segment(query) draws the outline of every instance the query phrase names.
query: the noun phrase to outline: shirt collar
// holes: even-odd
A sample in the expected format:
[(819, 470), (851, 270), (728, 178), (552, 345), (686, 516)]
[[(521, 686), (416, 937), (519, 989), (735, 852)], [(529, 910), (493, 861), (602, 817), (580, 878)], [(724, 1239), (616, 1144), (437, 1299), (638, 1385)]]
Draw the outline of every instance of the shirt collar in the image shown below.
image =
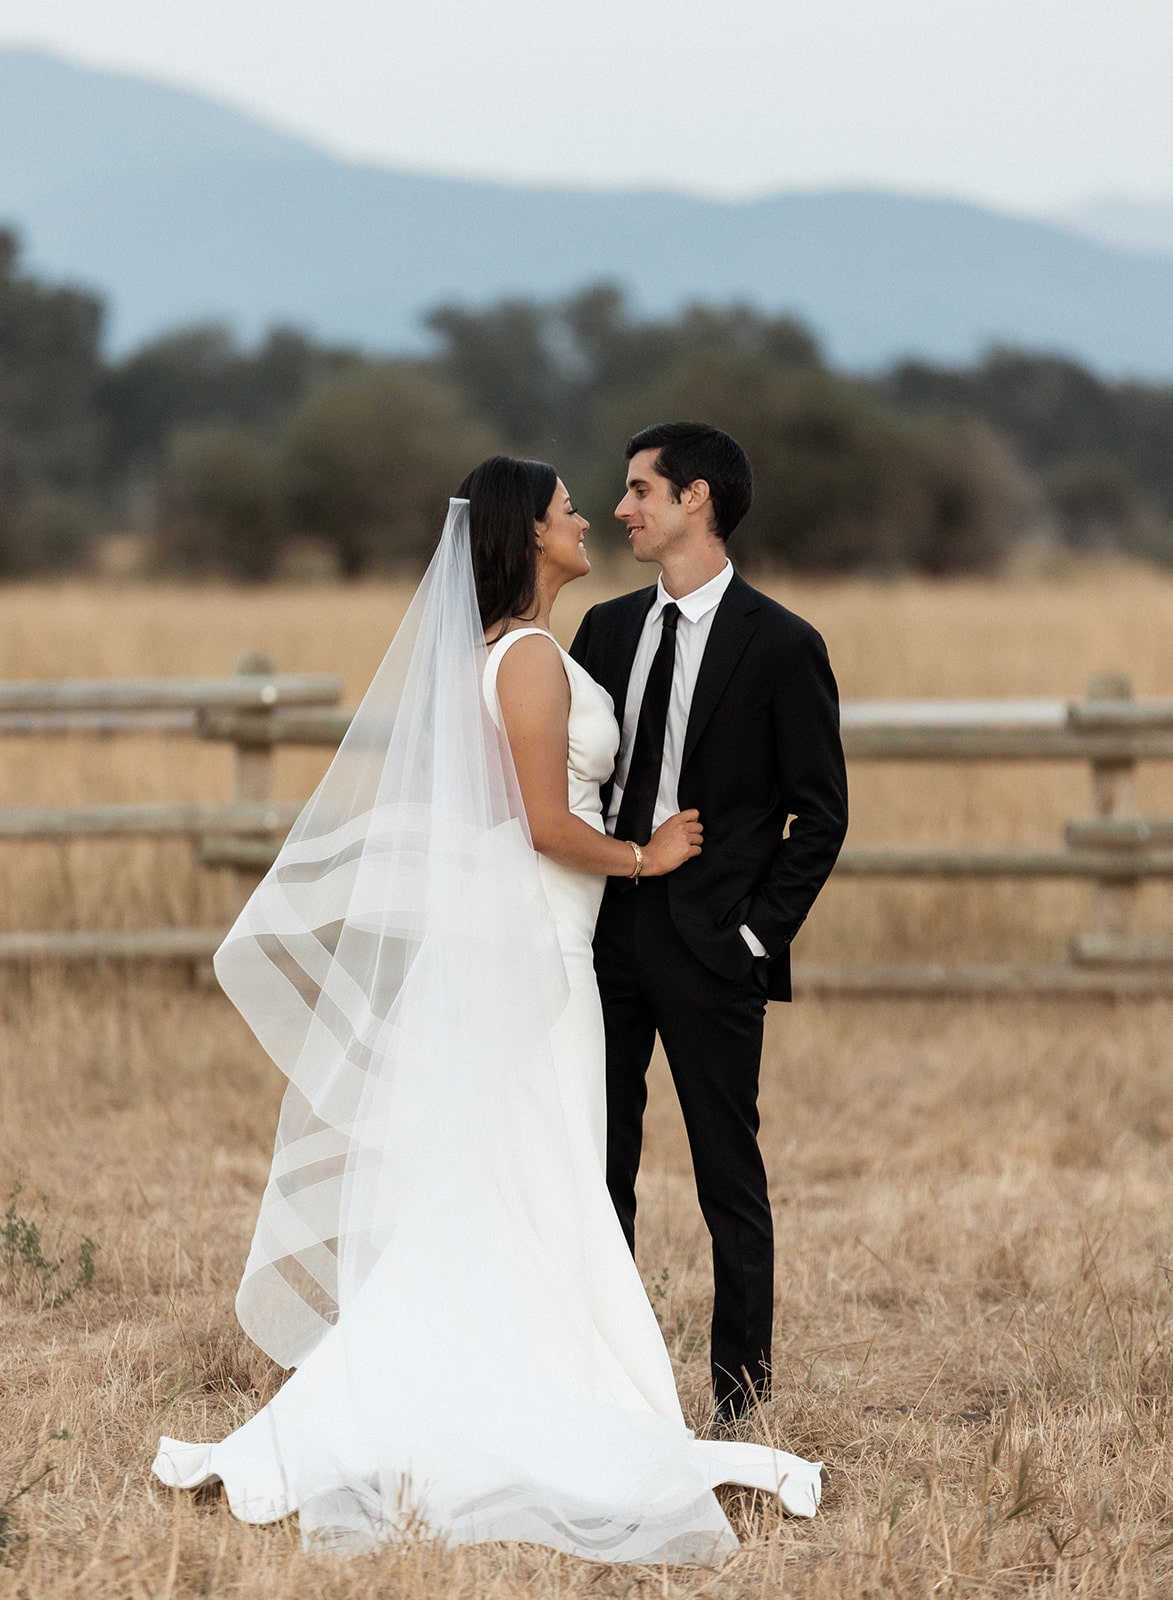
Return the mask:
[[(732, 563), (727, 559), (724, 567), (717, 575), (697, 589), (675, 601), (681, 613), (689, 622), (696, 623), (720, 603), (734, 575)], [(649, 613), (649, 622), (657, 619), (665, 607), (674, 598), (665, 591), (662, 576), (658, 582), (656, 595)]]

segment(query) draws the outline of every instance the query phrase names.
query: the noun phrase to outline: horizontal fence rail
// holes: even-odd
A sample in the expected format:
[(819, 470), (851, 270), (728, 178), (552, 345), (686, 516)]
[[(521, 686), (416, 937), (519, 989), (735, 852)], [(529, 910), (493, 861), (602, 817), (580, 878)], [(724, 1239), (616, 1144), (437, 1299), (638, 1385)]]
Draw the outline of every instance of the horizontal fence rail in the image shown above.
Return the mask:
[[(0, 683), (0, 736), (109, 736), (139, 734), (190, 736), (197, 732), (201, 719), (214, 712), (273, 712), (279, 708), (335, 706), (342, 697), (342, 680), (326, 674), (274, 674), (262, 666), (246, 666), (237, 676), (225, 678), (31, 681)], [(259, 664), (263, 658), (245, 658)]]
[(21, 964), (43, 960), (61, 962), (90, 961), (146, 962), (157, 961), (176, 961), (199, 965), (208, 962), (223, 939), (225, 930), (217, 928), (166, 928), (143, 930), (77, 930), (0, 934), (0, 965)]
[(1011, 701), (947, 699), (915, 702), (871, 701), (848, 702), (842, 709), (843, 744), (849, 759), (893, 761), (1050, 761), (1107, 762), (1173, 759), (1173, 700), (1136, 701), (1115, 693), (1111, 699), (1080, 701), (1049, 699)]
[[(835, 871), (844, 877), (914, 879), (1075, 879), (1094, 884), (1093, 927), (1072, 939), (1065, 965), (903, 963), (860, 966), (796, 963), (795, 990), (870, 995), (1023, 993), (1147, 995), (1173, 992), (1173, 934), (1134, 930), (1136, 898), (1143, 881), (1173, 879), (1173, 819), (1135, 816), (1134, 775), (1139, 761), (1173, 761), (1173, 699), (1133, 700), (1127, 679), (1107, 673), (1093, 680), (1086, 699), (849, 701), (842, 708), (843, 741), (849, 762), (1077, 762), (1090, 769), (1093, 815), (1068, 823), (1061, 848), (846, 846)], [(236, 799), (229, 803), (0, 808), (0, 842), (140, 838), (190, 838), (201, 866), (233, 870), (242, 895), (271, 863), (301, 804), (272, 799), (274, 754), (280, 747), (337, 747), (349, 726), (350, 713), (339, 708), (341, 680), (325, 674), (275, 674), (266, 657), (244, 657), (235, 677), (214, 679), (0, 683), (0, 734), (104, 736), (150, 732), (233, 745)], [(207, 960), (222, 936), (220, 928), (0, 933), (0, 963), (33, 960)]]
[[(1068, 719), (1068, 701), (986, 702), (943, 701), (939, 702), (846, 702), (842, 708), (841, 723), (844, 747), (848, 760), (913, 761), (1066, 761), (1071, 762), (1173, 760), (1173, 702), (1161, 719), (1136, 722), (1123, 707), (1119, 723), (1103, 722), (1083, 727)], [(203, 718), (200, 731), (205, 738), (261, 747), (286, 745), (337, 746), (350, 723), (347, 711), (266, 716), (212, 712)], [(1016, 719), (1011, 713), (1020, 704), (1024, 713)]]
[(107, 805), (59, 808), (0, 808), (0, 840), (43, 840), (76, 838), (149, 837), (202, 837), (210, 835), (232, 835), (269, 834), (287, 831), (303, 807), (300, 802), (239, 802), (232, 804), (181, 804)]
[(842, 875), (866, 877), (962, 878), (1045, 878), (1131, 881), (1136, 878), (1173, 878), (1173, 851), (1131, 854), (1124, 851), (1019, 849), (970, 850), (953, 847), (845, 847), (834, 870)]
[(279, 675), (249, 672), (232, 677), (196, 679), (80, 680), (9, 682), (0, 683), (0, 714), (11, 713), (150, 712), (173, 710), (204, 712), (213, 710), (332, 704), (342, 696), (342, 680), (329, 675)]
[(825, 964), (796, 962), (793, 971), (795, 996), (806, 994), (841, 994), (884, 999), (961, 996), (982, 997), (1001, 995), (1107, 998), (1155, 998), (1173, 995), (1173, 982), (1163, 968), (1135, 968), (1121, 966), (1105, 971), (1072, 964), (926, 963)]

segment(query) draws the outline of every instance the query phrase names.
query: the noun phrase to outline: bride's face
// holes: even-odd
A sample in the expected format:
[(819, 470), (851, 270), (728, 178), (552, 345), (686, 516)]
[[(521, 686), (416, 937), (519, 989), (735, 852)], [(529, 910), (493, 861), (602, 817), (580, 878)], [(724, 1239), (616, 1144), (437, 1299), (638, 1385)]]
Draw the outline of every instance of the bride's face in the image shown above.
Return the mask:
[(537, 542), (542, 552), (539, 558), (539, 569), (546, 577), (565, 582), (586, 575), (592, 569), (585, 548), (584, 538), (590, 524), (575, 508), (563, 482), (559, 479), (544, 519), (534, 524)]

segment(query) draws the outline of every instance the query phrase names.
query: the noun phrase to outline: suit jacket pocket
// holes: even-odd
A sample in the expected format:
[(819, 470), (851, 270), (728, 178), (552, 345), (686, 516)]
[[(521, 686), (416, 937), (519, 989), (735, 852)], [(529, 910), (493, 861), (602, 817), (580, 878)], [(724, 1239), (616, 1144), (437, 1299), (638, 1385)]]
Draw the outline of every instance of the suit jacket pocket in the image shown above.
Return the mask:
[(746, 915), (752, 901), (752, 895), (744, 894), (737, 899), (729, 910), (720, 917), (717, 922), (717, 928), (723, 931), (731, 930), (737, 931), (746, 919)]

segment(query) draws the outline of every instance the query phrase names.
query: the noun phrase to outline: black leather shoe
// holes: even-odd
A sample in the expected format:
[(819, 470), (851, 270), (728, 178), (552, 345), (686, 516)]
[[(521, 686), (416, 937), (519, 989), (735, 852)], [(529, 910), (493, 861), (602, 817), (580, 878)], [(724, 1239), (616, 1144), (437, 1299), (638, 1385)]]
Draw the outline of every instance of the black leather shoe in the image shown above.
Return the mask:
[(741, 1438), (747, 1415), (746, 1408), (737, 1408), (732, 1400), (725, 1399), (718, 1402), (715, 1406), (709, 1427), (710, 1436), (724, 1440), (732, 1440)]

